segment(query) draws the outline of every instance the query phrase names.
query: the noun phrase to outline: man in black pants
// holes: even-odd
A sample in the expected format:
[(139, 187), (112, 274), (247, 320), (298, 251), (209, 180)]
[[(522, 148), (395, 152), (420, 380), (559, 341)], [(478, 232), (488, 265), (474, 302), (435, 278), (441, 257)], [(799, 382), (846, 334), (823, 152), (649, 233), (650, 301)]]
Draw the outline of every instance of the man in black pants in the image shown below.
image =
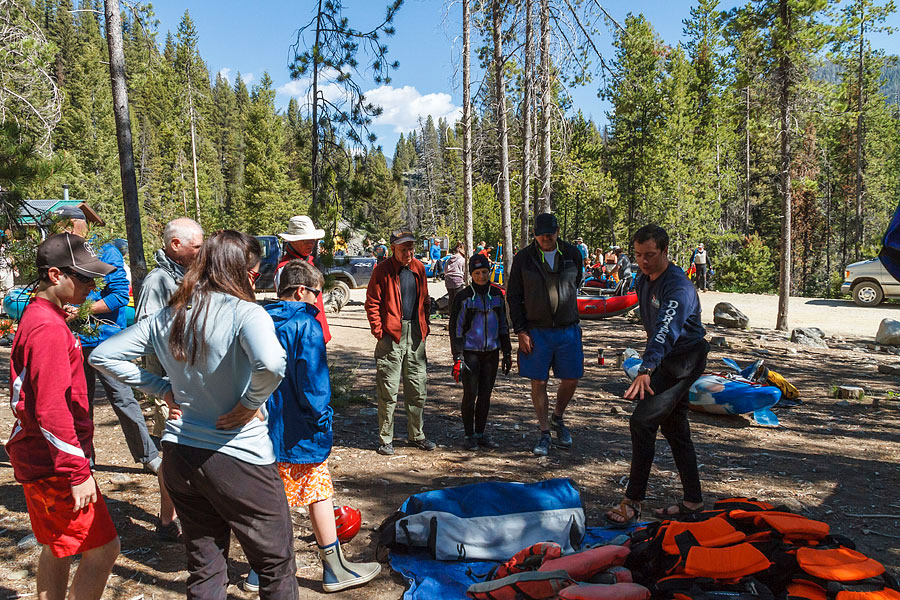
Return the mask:
[(680, 267), (670, 262), (667, 255), (669, 238), (665, 230), (655, 225), (647, 225), (637, 231), (632, 239), (637, 263), (642, 273), (636, 284), (640, 305), (640, 317), (649, 338), (637, 376), (623, 397), (638, 401), (630, 420), (632, 443), (632, 459), (629, 483), (624, 498), (619, 506), (605, 513), (607, 521), (614, 525), (629, 525), (638, 522), (654, 455), (657, 430), (661, 430), (671, 448), (683, 487), (684, 497), (678, 504), (656, 511), (657, 517), (691, 514), (702, 510), (703, 502), (695, 449), (691, 437), (688, 416), (690, 386), (704, 371), (709, 348), (701, 320), (701, 310), (697, 292)]

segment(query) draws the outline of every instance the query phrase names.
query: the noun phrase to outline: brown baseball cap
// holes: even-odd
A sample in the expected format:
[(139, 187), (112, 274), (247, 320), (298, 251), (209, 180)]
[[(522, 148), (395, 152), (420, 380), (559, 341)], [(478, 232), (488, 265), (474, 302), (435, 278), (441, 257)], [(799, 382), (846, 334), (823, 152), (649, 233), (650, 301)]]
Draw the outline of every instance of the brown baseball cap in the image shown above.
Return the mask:
[(70, 269), (84, 276), (92, 278), (102, 277), (114, 271), (115, 267), (99, 260), (90, 243), (80, 236), (66, 232), (49, 236), (38, 248), (36, 262), (38, 269), (53, 267)]

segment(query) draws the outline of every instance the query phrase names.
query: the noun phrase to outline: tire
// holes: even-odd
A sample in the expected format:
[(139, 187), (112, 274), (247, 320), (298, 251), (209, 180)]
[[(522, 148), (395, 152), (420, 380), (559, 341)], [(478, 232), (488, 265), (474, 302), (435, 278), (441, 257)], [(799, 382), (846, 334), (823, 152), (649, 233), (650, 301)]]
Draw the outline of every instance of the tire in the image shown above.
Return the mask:
[(335, 280), (333, 288), (330, 291), (333, 302), (334, 301), (342, 308), (349, 302), (350, 296), (350, 287), (344, 280)]
[(858, 306), (867, 307), (876, 306), (882, 302), (884, 296), (883, 291), (880, 285), (871, 281), (864, 281), (853, 286), (851, 294), (853, 300)]

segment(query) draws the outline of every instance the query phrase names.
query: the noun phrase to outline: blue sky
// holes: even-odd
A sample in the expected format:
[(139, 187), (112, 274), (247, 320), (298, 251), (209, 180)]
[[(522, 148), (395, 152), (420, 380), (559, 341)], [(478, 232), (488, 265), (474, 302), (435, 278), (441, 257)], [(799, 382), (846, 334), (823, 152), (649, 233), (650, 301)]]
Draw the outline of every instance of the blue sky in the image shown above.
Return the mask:
[[(406, 0), (395, 20), (396, 34), (387, 40), (391, 58), (401, 62), (390, 85), (380, 87), (363, 78), (368, 98), (384, 107), (384, 113), (372, 128), (387, 155), (392, 156), (399, 135), (416, 127), (418, 115), (453, 118), (461, 112), (461, 5), (457, 2), (438, 0)], [(152, 4), (160, 23), (160, 41), (168, 30), (175, 31), (185, 10), (189, 9), (198, 31), (200, 52), (213, 74), (220, 71), (232, 79), (239, 72), (253, 85), (267, 70), (278, 89), (278, 106), (286, 105), (291, 96), (304, 97), (305, 82), (291, 82), (288, 71), (289, 48), (296, 40), (296, 30), (312, 18), (316, 2), (309, 0), (290, 2), (279, 0), (194, 0), (190, 1), (158, 0)], [(682, 38), (682, 21), (688, 17), (692, 1), (608, 0), (601, 4), (620, 23), (628, 12), (643, 13), (663, 40), (674, 45)], [(382, 0), (345, 0), (344, 5), (352, 26), (361, 29), (371, 28), (382, 20), (386, 2)], [(576, 107), (599, 122), (603, 122), (608, 106), (597, 97), (598, 77), (591, 84), (570, 90)], [(874, 43), (892, 53), (900, 53), (900, 32), (888, 37), (881, 34)], [(599, 40), (598, 48), (609, 61), (612, 57), (612, 32), (606, 30)], [(900, 17), (895, 12), (888, 23), (900, 29)], [(727, 9), (742, 2), (722, 0), (720, 7)], [(480, 72), (473, 76), (473, 85), (480, 83)], [(477, 67), (477, 58), (473, 57), (473, 67)], [(473, 38), (473, 48), (480, 42)]]

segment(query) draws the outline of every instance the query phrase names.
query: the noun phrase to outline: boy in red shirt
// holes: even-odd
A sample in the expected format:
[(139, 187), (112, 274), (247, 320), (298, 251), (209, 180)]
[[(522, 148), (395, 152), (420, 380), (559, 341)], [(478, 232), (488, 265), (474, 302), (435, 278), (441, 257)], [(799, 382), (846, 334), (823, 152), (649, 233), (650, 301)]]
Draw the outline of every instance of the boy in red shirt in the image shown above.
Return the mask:
[(115, 268), (100, 261), (88, 243), (81, 237), (68, 233), (49, 236), (37, 250), (37, 265), (40, 277), (34, 297), (23, 314), (13, 344), (11, 358), (11, 406), (17, 419), (6, 447), (16, 478), (23, 486), (34, 535), (43, 546), (38, 566), (37, 587), (39, 600), (63, 600), (67, 594), (69, 570), (72, 555), (83, 554), (72, 583), (71, 597), (82, 599), (100, 599), (120, 548), (117, 533), (90, 469), (89, 461), (93, 435), (80, 342), (66, 326), (68, 304), (82, 304), (94, 286), (94, 279), (108, 274)]

